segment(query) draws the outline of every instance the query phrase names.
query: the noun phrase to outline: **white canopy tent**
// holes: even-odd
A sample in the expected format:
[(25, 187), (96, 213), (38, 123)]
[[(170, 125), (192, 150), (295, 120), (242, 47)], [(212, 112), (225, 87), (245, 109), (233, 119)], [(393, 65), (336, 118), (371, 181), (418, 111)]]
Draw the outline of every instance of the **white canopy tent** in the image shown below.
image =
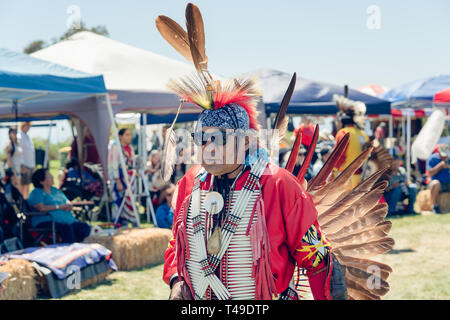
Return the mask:
[[(147, 112), (156, 114), (165, 113), (175, 113), (179, 104), (179, 99), (166, 88), (169, 79), (186, 75), (195, 72), (194, 68), (185, 63), (164, 57), (148, 51), (133, 47), (91, 32), (81, 32), (72, 36), (67, 40), (55, 44), (32, 54), (32, 56), (78, 70), (91, 73), (96, 69), (95, 73), (103, 75), (109, 96), (105, 103), (110, 103), (113, 110), (107, 110), (111, 120), (109, 125), (113, 124), (113, 115), (123, 111)], [(198, 109), (191, 105), (186, 105), (182, 112), (187, 113), (198, 113)], [(110, 130), (109, 126), (103, 129), (105, 133), (103, 137), (107, 145)], [(113, 125), (114, 136), (117, 137), (117, 127)], [(100, 153), (107, 150), (99, 150)]]
[(170, 78), (179, 77), (195, 71), (190, 65), (141, 49), (131, 46), (91, 32), (83, 31), (72, 36), (67, 40), (38, 51), (31, 55), (49, 61), (50, 61), (82, 71), (103, 75), (107, 90), (128, 90), (137, 91), (141, 90), (159, 92), (168, 92), (166, 85)]

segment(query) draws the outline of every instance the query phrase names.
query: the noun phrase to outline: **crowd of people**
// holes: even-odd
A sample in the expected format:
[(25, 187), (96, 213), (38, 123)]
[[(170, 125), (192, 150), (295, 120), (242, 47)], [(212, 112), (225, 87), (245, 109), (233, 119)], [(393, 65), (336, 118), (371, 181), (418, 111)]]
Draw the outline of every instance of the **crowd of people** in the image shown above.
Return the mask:
[[(22, 122), (19, 128), (19, 134), (14, 126), (8, 130), (9, 142), (5, 148), (6, 159), (4, 173), (0, 185), (1, 190), (0, 203), (0, 244), (5, 239), (19, 235), (18, 224), (20, 218), (27, 228), (46, 229), (55, 223), (55, 230), (61, 241), (69, 243), (82, 241), (90, 234), (90, 227), (87, 223), (78, 221), (72, 213), (74, 204), (69, 201), (65, 194), (54, 186), (54, 178), (47, 168), (36, 168), (35, 148), (32, 140), (28, 134), (31, 127), (31, 122)], [(30, 194), (30, 184), (34, 186)]]
[[(119, 131), (119, 142), (112, 140), (109, 147), (108, 158), (108, 171), (109, 177), (112, 182), (113, 196), (113, 203), (112, 214), (113, 220), (124, 226), (132, 225), (137, 226), (136, 216), (134, 215), (133, 200), (130, 196), (126, 194), (126, 180), (120, 163), (119, 152), (121, 152), (127, 168), (127, 179), (131, 187), (132, 194), (136, 194), (137, 187), (136, 178), (139, 174), (139, 162), (136, 155), (134, 146), (132, 145), (133, 133), (130, 128), (121, 128)], [(151, 148), (144, 170), (144, 174), (149, 191), (149, 195), (153, 206), (156, 210), (155, 214), (157, 225), (162, 228), (172, 228), (173, 210), (170, 200), (175, 188), (174, 184), (184, 175), (186, 168), (185, 164), (177, 165), (171, 178), (170, 182), (166, 182), (162, 179), (161, 172), (162, 151), (164, 144), (158, 136), (155, 129), (151, 138)], [(163, 128), (163, 142), (165, 139), (165, 133), (167, 126)]]
[[(17, 234), (17, 212), (27, 212), (28, 225), (35, 228), (47, 228), (54, 222), (58, 234), (63, 242), (80, 242), (90, 234), (90, 225), (77, 220), (72, 212), (74, 204), (70, 201), (75, 197), (67, 187), (60, 190), (54, 186), (54, 178), (46, 168), (37, 169), (36, 164), (34, 144), (28, 133), (31, 127), (31, 122), (22, 122), (19, 127), (19, 132), (14, 128), (9, 128), (9, 142), (5, 148), (6, 160), (1, 185), (2, 218), (0, 222), (0, 244), (4, 239)], [(163, 181), (161, 173), (162, 154), (167, 126), (162, 129), (162, 140), (154, 130), (150, 139), (151, 145), (146, 164), (141, 164), (138, 160), (133, 142), (133, 131), (128, 128), (119, 129), (119, 141), (111, 141), (108, 153), (108, 175), (111, 183), (112, 209), (112, 220), (122, 227), (138, 226), (137, 217), (134, 212), (136, 204), (135, 197), (139, 181), (138, 176), (142, 166), (158, 226), (162, 228), (172, 228), (173, 218), (172, 197), (175, 191), (175, 184), (190, 166), (183, 163), (176, 165), (170, 181)], [(425, 162), (424, 168), (416, 167), (425, 176), (421, 182), (408, 179), (401, 154), (395, 154), (389, 184), (383, 196), (389, 207), (388, 215), (415, 214), (414, 205), (419, 190), (426, 188), (430, 189), (434, 212), (440, 213), (437, 201), (440, 192), (450, 192), (449, 147), (446, 143), (437, 146), (432, 154)], [(385, 145), (386, 133), (386, 125), (383, 121), (377, 125), (373, 136), (369, 137), (351, 117), (341, 116), (339, 125), (332, 134), (325, 131), (321, 133), (309, 168), (305, 176), (307, 181), (315, 176), (326, 161), (336, 144), (346, 133), (350, 133), (350, 142), (346, 152), (335, 169), (335, 176), (351, 163), (369, 141), (377, 140), (380, 145)], [(294, 169), (294, 175), (299, 171), (312, 140), (314, 125), (310, 119), (304, 117), (300, 126), (294, 130), (291, 141), (286, 144), (291, 144), (299, 132), (303, 135)], [(80, 173), (78, 161), (77, 143), (73, 142), (61, 183), (66, 186), (67, 181), (77, 180)], [(101, 183), (90, 176), (89, 172), (82, 170), (84, 175), (85, 189), (94, 184), (93, 190), (102, 192)], [(280, 148), (279, 163), (281, 167), (285, 166), (290, 153), (288, 148)], [(353, 187), (361, 181), (361, 172), (356, 172), (352, 179)], [(91, 137), (87, 129), (84, 136), (86, 146), (92, 148), (90, 141)], [(92, 160), (99, 162), (99, 157), (96, 150), (87, 154)], [(120, 164), (119, 152), (121, 152), (127, 168), (125, 173)], [(131, 187), (132, 195), (127, 194), (127, 180)], [(34, 188), (30, 194), (30, 183)]]

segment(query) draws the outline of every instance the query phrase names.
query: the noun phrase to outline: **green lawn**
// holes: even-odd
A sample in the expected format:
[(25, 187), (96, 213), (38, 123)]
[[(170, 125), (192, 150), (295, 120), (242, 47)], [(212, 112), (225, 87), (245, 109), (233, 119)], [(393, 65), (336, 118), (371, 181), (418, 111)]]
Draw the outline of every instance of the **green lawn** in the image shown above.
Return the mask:
[[(450, 246), (450, 214), (434, 215), (410, 216), (398, 218), (392, 218), (393, 226), (391, 233), (396, 242), (394, 248), (391, 252), (376, 259), (388, 264), (393, 268), (393, 272), (388, 280), (392, 290), (383, 298), (388, 299), (450, 299), (450, 272), (449, 268)], [(163, 264), (138, 270), (112, 273), (107, 281), (66, 296), (63, 299), (156, 299), (167, 299), (169, 292), (169, 288), (162, 280)]]
[(389, 299), (450, 299), (450, 272), (449, 268), (450, 256), (450, 213), (441, 215), (433, 214), (392, 219), (393, 225), (391, 233), (396, 242), (395, 246), (391, 252), (382, 256), (379, 260), (388, 264), (393, 268), (393, 272), (388, 280), (392, 289), (384, 298)]

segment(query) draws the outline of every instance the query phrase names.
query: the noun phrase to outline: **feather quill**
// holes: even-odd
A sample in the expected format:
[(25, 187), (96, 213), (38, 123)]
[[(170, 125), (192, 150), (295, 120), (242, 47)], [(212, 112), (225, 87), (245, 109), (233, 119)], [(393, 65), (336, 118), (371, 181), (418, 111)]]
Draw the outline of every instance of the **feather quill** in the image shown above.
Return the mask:
[(189, 2), (186, 8), (186, 24), (189, 43), (193, 63), (205, 87), (212, 100), (212, 97), (214, 90), (210, 83), (212, 79), (211, 78), (207, 69), (208, 64), (208, 60), (205, 53), (205, 38), (203, 20), (200, 11), (197, 6)]
[(176, 22), (170, 18), (163, 15), (159, 15), (156, 19), (155, 23), (158, 30), (164, 39), (178, 52), (185, 58), (189, 61), (193, 63), (192, 56), (190, 49), (190, 46), (187, 32)]
[(324, 214), (318, 216), (318, 220), (322, 227), (325, 232), (325, 229), (327, 233), (333, 233), (339, 230), (343, 227), (351, 224), (358, 219), (362, 217), (370, 210), (379, 202), (381, 193), (384, 188), (384, 184), (385, 183), (381, 182), (379, 187), (374, 188), (373, 190), (366, 194), (362, 197), (355, 203), (351, 206), (343, 210), (338, 206), (333, 206), (326, 215)]
[(383, 239), (367, 243), (363, 245), (351, 245), (338, 248), (336, 251), (338, 254), (346, 256), (362, 258), (369, 258), (381, 254), (385, 253), (391, 250), (395, 243), (395, 241), (391, 238), (385, 238)]
[(385, 295), (389, 290), (389, 284), (383, 279), (375, 274), (367, 272), (358, 268), (356, 268), (349, 266), (345, 266), (346, 271), (345, 272), (346, 278), (351, 280), (358, 284), (366, 290), (372, 294), (380, 296)]
[(337, 176), (335, 180), (326, 185), (312, 194), (313, 200), (315, 204), (319, 204), (324, 206), (328, 206), (335, 202), (339, 197), (344, 195), (347, 191), (342, 187), (347, 183), (348, 183), (351, 177), (361, 166), (367, 159), (370, 154), (371, 150), (369, 149), (363, 152), (349, 165)]
[(177, 159), (176, 148), (177, 141), (175, 132), (172, 130), (175, 124), (178, 116), (182, 108), (184, 100), (181, 100), (180, 104), (175, 117), (170, 128), (166, 132), (166, 137), (163, 152), (161, 166), (162, 177), (164, 181), (169, 181), (174, 169), (175, 163)]
[(286, 114), (288, 106), (295, 88), (296, 78), (296, 73), (294, 72), (288, 87), (285, 93), (281, 102), (280, 107), (275, 118), (274, 123), (273, 129), (278, 131), (278, 139), (281, 140), (285, 136), (288, 122), (288, 118)]
[(348, 257), (346, 257), (336, 256), (340, 264), (346, 266), (352, 267), (367, 271), (374, 267), (377, 267), (380, 271), (380, 275), (383, 280), (387, 280), (391, 272), (393, 271), (391, 267), (387, 265), (373, 260)]
[[(357, 186), (343, 197), (331, 205), (324, 204), (323, 201), (317, 204), (316, 207), (323, 222), (328, 221), (332, 218), (335, 217), (354, 203), (359, 199), (372, 190), (375, 183), (383, 173), (385, 170), (380, 170), (374, 174), (369, 178), (363, 181)], [(379, 189), (379, 194), (381, 195), (387, 186), (387, 181), (383, 182), (380, 182), (375, 189)]]
[(319, 125), (317, 124), (314, 131), (312, 140), (304, 160), (299, 171), (297, 175), (297, 180), (298, 178), (300, 182), (303, 180), (309, 167), (313, 154), (314, 154), (318, 138), (319, 132)]
[(308, 192), (313, 192), (320, 188), (325, 184), (327, 179), (335, 165), (335, 164), (340, 158), (346, 150), (347, 146), (348, 147), (350, 135), (351, 134), (347, 133), (336, 146), (323, 166), (317, 175), (308, 182)]
[(373, 228), (374, 226), (383, 221), (383, 220), (387, 214), (387, 203), (379, 203), (359, 219), (349, 225), (344, 227), (332, 234), (327, 234), (327, 239), (333, 242), (337, 239)]
[(369, 230), (365, 230), (358, 233), (349, 235), (340, 239), (332, 241), (333, 247), (337, 248), (348, 245), (362, 244), (373, 241), (379, 240), (386, 237), (391, 229), (393, 223), (389, 221), (385, 221), (378, 224), (373, 228)]
[(295, 163), (298, 157), (298, 153), (302, 139), (302, 133), (299, 131), (294, 142), (294, 144), (291, 150), (287, 163), (285, 167), (286, 170), (292, 173), (295, 165)]

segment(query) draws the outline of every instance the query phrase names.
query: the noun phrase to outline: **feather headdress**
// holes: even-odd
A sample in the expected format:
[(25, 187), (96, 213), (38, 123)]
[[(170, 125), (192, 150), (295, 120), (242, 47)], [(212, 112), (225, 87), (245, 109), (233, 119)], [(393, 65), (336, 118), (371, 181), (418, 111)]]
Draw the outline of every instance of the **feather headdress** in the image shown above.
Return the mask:
[(156, 18), (156, 26), (163, 37), (172, 47), (195, 66), (196, 74), (182, 79), (171, 80), (168, 87), (183, 99), (193, 103), (206, 110), (219, 109), (227, 105), (238, 105), (242, 107), (248, 115), (251, 129), (258, 130), (260, 126), (257, 119), (257, 114), (256, 106), (261, 94), (256, 85), (256, 81), (252, 78), (244, 79), (233, 79), (226, 81), (214, 80), (208, 69), (208, 59), (206, 55), (205, 44), (205, 36), (203, 19), (199, 9), (196, 5), (189, 3), (186, 8), (186, 24), (187, 32), (177, 23), (168, 17), (161, 15)]
[(364, 123), (366, 110), (366, 106), (363, 102), (359, 101), (355, 101), (347, 98), (343, 96), (337, 95), (333, 95), (333, 100), (335, 101), (338, 108), (338, 116), (341, 118), (347, 117), (353, 119), (354, 123), (356, 123), (360, 128), (364, 128)]

